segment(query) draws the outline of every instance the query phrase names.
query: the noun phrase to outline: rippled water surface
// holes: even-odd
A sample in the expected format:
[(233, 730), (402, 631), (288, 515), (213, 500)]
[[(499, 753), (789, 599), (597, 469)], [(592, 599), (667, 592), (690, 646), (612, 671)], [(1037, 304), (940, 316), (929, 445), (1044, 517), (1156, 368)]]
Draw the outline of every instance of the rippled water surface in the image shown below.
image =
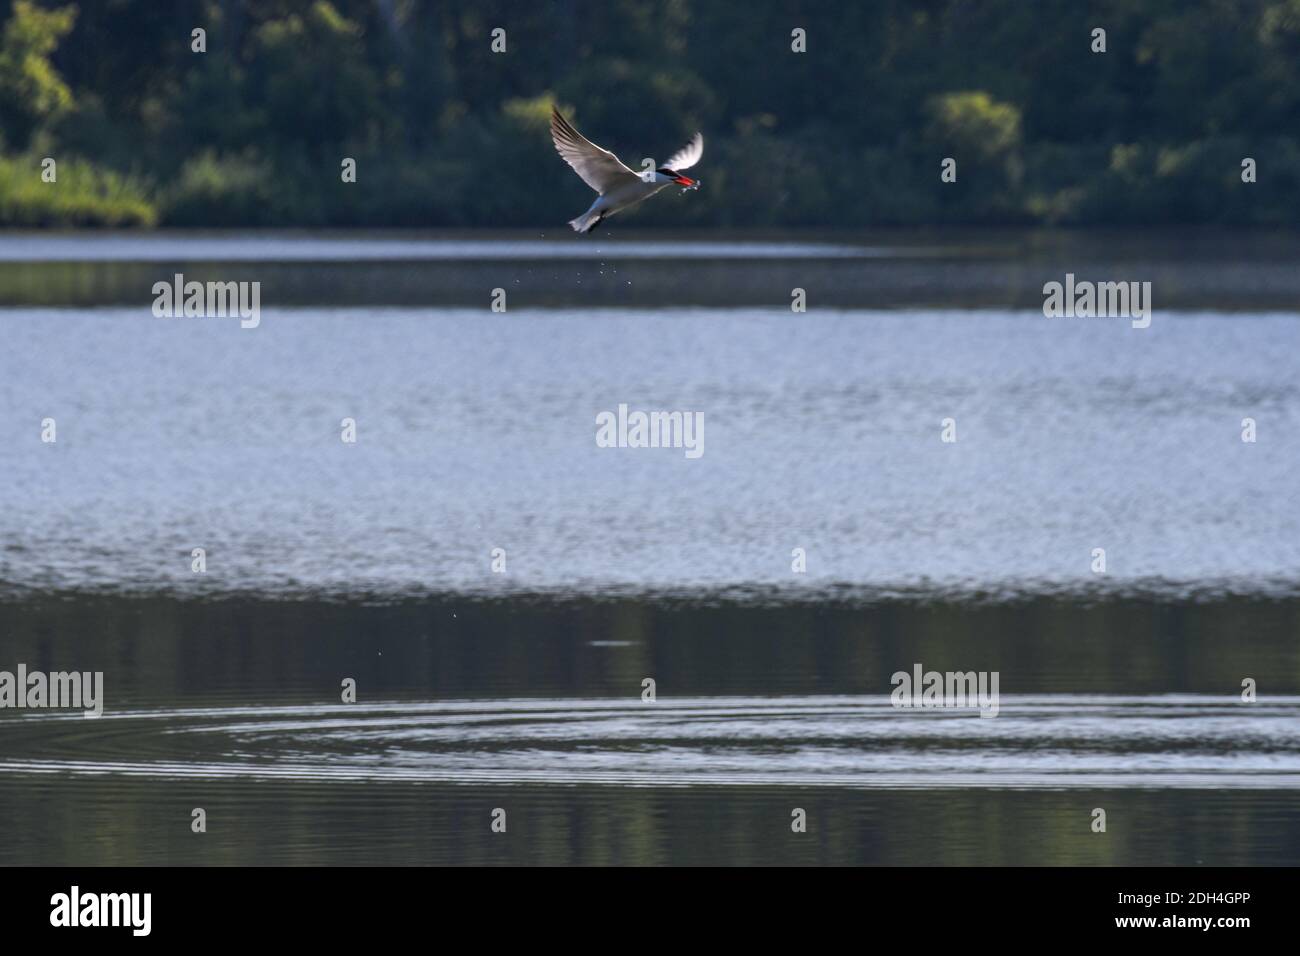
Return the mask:
[[(1300, 300), (1292, 243), (1123, 237), (1072, 242), (1030, 237), (648, 238), (623, 233), (591, 243), (534, 236), (9, 236), (0, 244), (0, 667), (103, 673), (105, 713), (0, 710), (0, 863), (280, 863), (1296, 865), (1300, 860)], [(1103, 279), (1152, 279), (1155, 315), (1144, 331), (1122, 319), (1044, 319), (1040, 286), (1068, 270)], [(190, 278), (265, 282), (258, 328), (224, 318), (155, 319), (151, 286), (182, 271)], [(596, 447), (596, 415), (621, 405), (704, 414), (703, 452)], [(914, 668), (999, 674), (998, 714), (891, 707), (891, 674)], [(356, 420), (357, 443), (340, 442), (342, 419)], [(794, 287), (806, 290), (808, 312), (789, 310)], [(57, 421), (57, 443), (39, 441), (44, 419)], [(206, 811), (207, 833), (191, 831), (194, 809)]]
[(796, 697), (774, 698), (703, 698), (654, 701), (516, 699), (312, 707), (263, 707), (130, 711), (97, 718), (36, 716), (14, 729), (0, 773), (105, 774), (164, 778), (520, 784), (649, 786), (763, 786), (916, 789), (979, 787), (1003, 789), (1156, 788), (1276, 789), (1300, 786), (1300, 698), (1284, 698), (1255, 706), (1209, 696), (1087, 697), (1003, 697), (998, 711), (983, 718), (977, 708), (897, 709), (885, 698)]
[[(35, 587), (177, 588), (198, 593), (238, 590), (434, 591), (689, 590), (744, 587), (883, 590), (1079, 590), (1097, 587), (1224, 587), (1294, 593), (1300, 572), (1300, 322), (1292, 315), (1171, 314), (1138, 331), (1121, 319), (1048, 320), (1030, 313), (729, 310), (609, 310), (267, 309), (257, 329), (241, 329), (235, 319), (155, 319), (143, 303), (138, 309), (14, 310), (5, 314), (6, 348), (0, 356), (0, 447), (7, 479), (0, 487), (0, 582)], [(702, 451), (596, 447), (596, 415), (619, 408), (703, 413)], [(59, 424), (58, 444), (40, 444), (39, 423), (50, 416)], [(190, 572), (191, 548), (207, 549), (207, 573)], [(806, 549), (807, 573), (791, 576), (791, 549)], [(1258, 442), (1241, 442), (1242, 418), (1257, 420)], [(1107, 576), (1092, 573), (1095, 547), (1107, 549)], [(489, 552), (505, 548), (506, 573), (492, 573)], [(343, 419), (356, 420), (357, 443), (340, 442)], [(956, 443), (940, 441), (943, 420), (955, 422)]]
[[(6, 756), (0, 762), (0, 808), (20, 838), (0, 843), (0, 861), (219, 863), (223, 862), (804, 863), (987, 864), (1130, 863), (1295, 864), (1300, 835), (1299, 697), (1250, 705), (1206, 696), (1094, 697), (1051, 695), (1004, 698), (999, 716), (986, 720), (973, 711), (899, 711), (882, 698), (827, 697), (662, 699), (654, 703), (605, 700), (519, 699), (304, 707), (276, 706), (127, 711), (98, 718), (36, 716), (5, 722)], [(793, 807), (808, 814), (810, 840), (802, 842), (787, 829)], [(193, 805), (206, 809), (210, 830), (199, 836), (187, 831)], [(488, 825), (496, 807), (508, 813), (508, 834), (493, 836)], [(1110, 815), (1107, 835), (1089, 829), (1096, 806)]]

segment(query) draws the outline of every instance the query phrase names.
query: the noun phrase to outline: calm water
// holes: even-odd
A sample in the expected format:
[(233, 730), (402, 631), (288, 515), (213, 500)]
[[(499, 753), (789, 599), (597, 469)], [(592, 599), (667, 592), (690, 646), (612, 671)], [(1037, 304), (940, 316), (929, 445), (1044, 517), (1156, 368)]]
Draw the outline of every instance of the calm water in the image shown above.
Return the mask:
[[(57, 713), (0, 712), (0, 862), (1033, 863), (1298, 863), (1300, 846), (1300, 323), (1284, 308), (1283, 247), (1257, 245), (1249, 266), (1170, 242), (1117, 246), (1109, 278), (1156, 278), (1152, 327), (1135, 331), (1126, 319), (1043, 319), (1041, 282), (1106, 266), (1105, 247), (1060, 248), (1020, 237), (986, 245), (918, 240), (608, 240), (598, 249), (534, 239), (218, 237), (20, 237), (0, 241), (0, 668), (103, 670), (108, 701), (99, 721)], [(259, 328), (222, 318), (154, 319), (150, 286), (179, 270), (191, 278), (265, 279)], [(891, 673), (925, 668), (1000, 672), (1001, 713), (895, 711), (888, 703)], [(597, 448), (595, 416), (619, 406), (704, 413), (703, 451)], [(189, 833), (190, 809), (208, 809), (209, 833)], [(810, 311), (788, 310), (793, 285), (807, 288)], [(494, 806), (511, 814), (506, 836), (489, 831)], [(808, 834), (790, 833), (791, 808), (808, 810)], [(1107, 808), (1109, 832), (1090, 832), (1092, 808)], [(355, 678), (359, 703), (340, 704), (339, 684)], [(1240, 702), (1242, 679), (1258, 681), (1259, 702)], [(40, 443), (43, 418), (57, 420), (58, 443)], [(358, 442), (340, 442), (341, 419), (356, 419)], [(506, 313), (487, 307), (494, 287), (508, 290)], [(1258, 421), (1258, 442), (1240, 441), (1244, 417)], [(807, 572), (791, 573), (792, 548), (807, 552)], [(957, 442), (940, 441), (942, 419), (956, 420)], [(206, 548), (207, 571), (190, 570), (194, 547)], [(642, 679), (656, 680), (658, 700), (641, 702)], [(1106, 548), (1106, 574), (1090, 569), (1096, 547)]]

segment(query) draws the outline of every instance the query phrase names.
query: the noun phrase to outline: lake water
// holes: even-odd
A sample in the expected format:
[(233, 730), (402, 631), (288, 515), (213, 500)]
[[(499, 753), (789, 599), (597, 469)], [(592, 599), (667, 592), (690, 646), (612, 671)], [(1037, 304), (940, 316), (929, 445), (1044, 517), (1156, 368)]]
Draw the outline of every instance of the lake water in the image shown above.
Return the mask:
[[(103, 670), (107, 701), (98, 721), (56, 712), (0, 713), (0, 862), (1033, 863), (1294, 863), (1300, 860), (1300, 341), (1290, 242), (1064, 241), (1013, 235), (987, 241), (913, 236), (614, 238), (594, 248), (548, 237), (54, 236), (0, 238), (0, 669)], [(1152, 326), (1136, 330), (1127, 318), (1043, 318), (1041, 283), (1067, 273), (1154, 282)], [(264, 281), (257, 329), (230, 318), (154, 318), (151, 286), (173, 276)], [(891, 673), (924, 668), (999, 673), (1000, 714), (891, 708)], [(597, 447), (597, 415), (623, 406), (703, 416), (702, 449)], [(191, 808), (208, 809), (209, 833), (190, 833)], [(510, 813), (508, 834), (490, 832), (494, 807)], [(808, 833), (790, 832), (792, 808), (808, 811)], [(339, 702), (344, 678), (357, 681), (358, 703)], [(1090, 831), (1095, 807), (1108, 810), (1108, 833)], [(793, 287), (805, 289), (808, 312), (790, 311)], [(1244, 679), (1258, 683), (1259, 701), (1241, 702)], [(40, 441), (45, 418), (57, 422), (57, 442)]]

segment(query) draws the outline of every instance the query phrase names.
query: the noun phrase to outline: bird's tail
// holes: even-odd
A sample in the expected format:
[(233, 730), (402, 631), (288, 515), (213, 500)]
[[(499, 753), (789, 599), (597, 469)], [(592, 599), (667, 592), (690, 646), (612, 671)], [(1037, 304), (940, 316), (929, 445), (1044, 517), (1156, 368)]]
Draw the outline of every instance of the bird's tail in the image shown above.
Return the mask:
[(586, 233), (593, 229), (601, 220), (602, 216), (600, 211), (589, 211), (578, 217), (569, 221), (569, 225), (578, 233)]

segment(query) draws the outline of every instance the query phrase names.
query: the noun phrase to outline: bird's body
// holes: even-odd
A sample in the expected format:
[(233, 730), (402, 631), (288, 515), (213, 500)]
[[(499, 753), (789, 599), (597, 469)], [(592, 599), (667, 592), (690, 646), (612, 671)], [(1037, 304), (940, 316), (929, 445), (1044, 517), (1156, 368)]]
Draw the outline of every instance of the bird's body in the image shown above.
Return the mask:
[(552, 138), (559, 154), (591, 188), (600, 194), (586, 212), (568, 223), (579, 233), (587, 233), (609, 216), (649, 198), (668, 186), (675, 183), (689, 189), (698, 188), (700, 182), (681, 175), (680, 170), (693, 166), (702, 156), (703, 140), (698, 132), (690, 142), (654, 172), (637, 173), (621, 162), (612, 152), (602, 149), (584, 138), (553, 107), (551, 121)]
[(674, 181), (655, 172), (655, 180), (647, 182), (638, 177), (628, 182), (619, 184), (606, 193), (599, 195), (588, 210), (582, 216), (570, 221), (570, 225), (579, 233), (588, 232), (605, 218), (649, 198), (668, 186)]

